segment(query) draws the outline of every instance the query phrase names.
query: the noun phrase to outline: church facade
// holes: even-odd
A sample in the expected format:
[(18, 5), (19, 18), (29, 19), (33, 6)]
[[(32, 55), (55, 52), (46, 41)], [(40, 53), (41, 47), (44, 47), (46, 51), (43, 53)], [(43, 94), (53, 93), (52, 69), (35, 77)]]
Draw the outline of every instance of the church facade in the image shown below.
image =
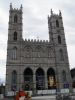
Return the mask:
[(25, 41), (22, 36), (22, 6), (18, 9), (13, 8), (11, 3), (10, 7), (9, 16), (9, 23), (8, 34), (7, 53), (6, 72), (6, 92), (22, 90), (27, 91), (32, 91), (33, 94), (36, 93), (41, 90), (51, 90), (60, 91), (65, 88), (71, 89), (71, 77), (70, 73), (68, 57), (66, 44), (65, 37), (64, 28), (63, 24), (62, 15), (60, 11), (59, 10), (59, 14), (54, 14), (52, 10), (51, 9), (51, 14), (52, 15), (48, 16), (48, 23), (49, 35), (49, 39), (48, 41), (36, 39), (29, 40), (25, 39)]

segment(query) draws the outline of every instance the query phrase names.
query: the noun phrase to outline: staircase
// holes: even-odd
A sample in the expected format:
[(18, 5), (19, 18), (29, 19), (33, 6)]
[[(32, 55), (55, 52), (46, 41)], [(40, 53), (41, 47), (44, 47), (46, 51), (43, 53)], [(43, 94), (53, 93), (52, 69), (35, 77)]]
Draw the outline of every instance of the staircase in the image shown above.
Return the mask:
[[(56, 97), (55, 95), (51, 95), (49, 96), (38, 96), (32, 97), (29, 99), (27, 100), (75, 100), (75, 95), (73, 96), (63, 96), (63, 98), (59, 96)], [(9, 98), (5, 98), (1, 99), (0, 100), (16, 100), (14, 98), (10, 97)], [(21, 98), (18, 100), (26, 100), (28, 99)]]
[[(37, 96), (36, 97), (32, 97), (28, 100), (56, 100), (56, 96)], [(13, 98), (3, 98), (5, 99), (0, 99), (3, 100), (16, 100)], [(20, 100), (25, 100), (23, 99), (22, 99)]]

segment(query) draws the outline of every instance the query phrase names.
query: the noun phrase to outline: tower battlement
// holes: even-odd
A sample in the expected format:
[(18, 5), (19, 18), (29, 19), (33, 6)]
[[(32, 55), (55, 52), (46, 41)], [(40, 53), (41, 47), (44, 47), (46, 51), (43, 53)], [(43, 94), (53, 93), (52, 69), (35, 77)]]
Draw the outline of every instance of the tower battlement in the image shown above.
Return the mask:
[(14, 8), (12, 7), (12, 3), (10, 3), (10, 11), (14, 11), (17, 12), (15, 11), (19, 12), (22, 11), (22, 6), (21, 4), (20, 8)]
[(47, 40), (43, 40), (35, 39), (25, 39), (24, 42), (28, 42), (35, 43), (44, 43), (46, 44), (51, 43)]
[(60, 10), (59, 9), (59, 14), (54, 13), (52, 9), (51, 10), (50, 14), (51, 12), (51, 14), (47, 16), (50, 17), (62, 17), (62, 14)]

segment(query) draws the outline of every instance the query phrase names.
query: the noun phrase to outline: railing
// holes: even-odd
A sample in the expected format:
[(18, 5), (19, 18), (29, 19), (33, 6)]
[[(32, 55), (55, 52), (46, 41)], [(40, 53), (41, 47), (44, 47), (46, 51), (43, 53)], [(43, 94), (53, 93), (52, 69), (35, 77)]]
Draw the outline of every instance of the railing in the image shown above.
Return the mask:
[[(32, 90), (30, 91), (24, 91), (27, 92), (32, 96), (41, 95), (56, 95), (63, 94), (61, 95), (68, 94), (75, 94), (75, 90), (74, 88), (72, 93), (70, 93), (69, 89), (61, 89), (59, 93), (55, 90), (57, 89), (54, 89), (50, 90), (36, 90), (36, 94), (34, 94)], [(7, 96), (14, 96), (14, 91), (8, 91)], [(15, 93), (16, 95), (16, 90)]]

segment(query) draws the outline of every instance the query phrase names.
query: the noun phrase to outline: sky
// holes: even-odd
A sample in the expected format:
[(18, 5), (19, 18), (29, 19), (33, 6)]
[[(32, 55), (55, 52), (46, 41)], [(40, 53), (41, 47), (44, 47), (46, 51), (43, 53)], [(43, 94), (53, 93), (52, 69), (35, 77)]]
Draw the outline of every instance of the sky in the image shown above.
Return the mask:
[(53, 9), (53, 12), (57, 14), (59, 13), (59, 10), (61, 10), (62, 14), (64, 27), (66, 40), (68, 53), (70, 69), (75, 68), (75, 60), (74, 62), (75, 56), (75, 52), (74, 54), (75, 50), (75, 0), (0, 0), (0, 80), (1, 82), (5, 82), (6, 72), (6, 63), (7, 47), (8, 31), (9, 12), (10, 4), (11, 2), (14, 9), (15, 8), (20, 8), (20, 7), (22, 3), (23, 9), (23, 36), (24, 40), (26, 38), (35, 39), (39, 38), (41, 40), (47, 40), (49, 39), (48, 30), (48, 22), (47, 18), (49, 14), (50, 16), (50, 10)]

